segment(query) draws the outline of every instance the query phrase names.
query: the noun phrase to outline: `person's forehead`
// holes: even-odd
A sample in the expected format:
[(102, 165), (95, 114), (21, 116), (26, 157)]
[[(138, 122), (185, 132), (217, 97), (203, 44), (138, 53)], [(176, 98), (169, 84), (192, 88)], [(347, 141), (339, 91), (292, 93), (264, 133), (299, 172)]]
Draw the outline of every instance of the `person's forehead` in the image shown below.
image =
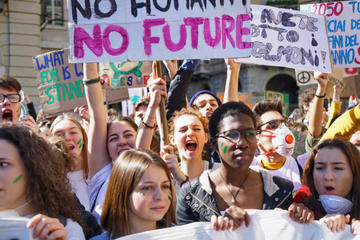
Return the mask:
[(200, 95), (195, 99), (195, 103), (199, 103), (203, 101), (213, 101), (217, 102), (214, 96), (213, 96), (209, 94), (205, 93)]
[(220, 124), (219, 128), (220, 132), (227, 131), (231, 129), (255, 129), (255, 127), (253, 121), (251, 117), (245, 114), (241, 113), (238, 113), (240, 114), (226, 116), (225, 119), (224, 117), (220, 123)]
[(202, 125), (202, 124), (199, 118), (193, 115), (183, 114), (185, 115), (180, 116), (176, 118), (174, 123), (176, 128), (183, 127), (181, 126), (196, 125)]
[(261, 122), (260, 124), (273, 120), (277, 120), (285, 118), (277, 111), (275, 111), (271, 110), (273, 111), (268, 111), (264, 113), (260, 116), (260, 122)]

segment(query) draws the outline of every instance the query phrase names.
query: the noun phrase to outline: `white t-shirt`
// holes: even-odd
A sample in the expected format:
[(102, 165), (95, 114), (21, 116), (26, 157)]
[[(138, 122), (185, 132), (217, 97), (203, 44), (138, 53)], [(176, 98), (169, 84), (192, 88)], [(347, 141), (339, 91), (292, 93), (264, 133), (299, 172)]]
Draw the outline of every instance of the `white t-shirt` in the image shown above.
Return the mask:
[(99, 225), (101, 225), (100, 222), (100, 218), (104, 202), (108, 184), (110, 178), (112, 167), (112, 163), (109, 163), (99, 171), (90, 179), (90, 177), (87, 181), (88, 185), (89, 200), (90, 206), (90, 211), (92, 214), (96, 219)]
[(267, 171), (271, 174), (275, 176), (281, 177), (285, 179), (290, 180), (294, 185), (294, 190), (298, 190), (302, 185), (301, 184), (301, 178), (298, 165), (297, 166), (296, 160), (292, 157), (291, 156), (287, 157), (285, 162), (283, 166), (279, 169), (275, 170), (269, 170), (261, 167), (261, 161), (259, 156), (254, 158), (250, 167), (255, 170), (260, 169)]
[(84, 179), (84, 172), (81, 170), (77, 171), (71, 172), (70, 171), (67, 175), (68, 178), (72, 188), (72, 190), (76, 195), (80, 202), (85, 208), (88, 212), (89, 210), (89, 202), (88, 187)]

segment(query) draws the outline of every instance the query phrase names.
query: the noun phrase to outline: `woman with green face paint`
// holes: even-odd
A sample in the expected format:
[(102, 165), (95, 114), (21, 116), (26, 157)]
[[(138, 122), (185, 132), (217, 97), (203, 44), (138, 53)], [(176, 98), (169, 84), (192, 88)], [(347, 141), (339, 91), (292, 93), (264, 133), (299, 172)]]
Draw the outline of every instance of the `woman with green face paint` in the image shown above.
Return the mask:
[[(219, 155), (221, 162), (221, 167), (211, 172), (205, 171), (200, 177), (193, 180), (189, 183), (184, 184), (177, 194), (177, 220), (178, 224), (185, 224), (198, 221), (211, 221), (213, 228), (217, 230), (235, 229), (243, 225), (248, 226), (251, 221), (246, 209), (273, 209), (277, 208), (288, 209), (292, 202), (292, 193), (294, 186), (290, 181), (272, 175), (264, 171), (255, 171), (249, 168), (254, 157), (257, 145), (256, 138), (255, 118), (250, 108), (241, 102), (230, 102), (220, 106), (211, 116), (209, 124), (209, 132), (211, 139), (211, 143)], [(298, 219), (292, 218), (297, 221)]]
[(87, 211), (89, 211), (89, 199), (87, 187), (86, 180), (88, 173), (87, 148), (87, 135), (85, 131), (77, 120), (68, 114), (64, 114), (57, 117), (52, 124), (49, 131), (49, 136), (52, 137), (54, 136), (62, 138), (65, 142), (67, 146), (67, 152), (70, 156), (71, 162), (68, 166), (68, 171), (67, 175), (71, 185), (73, 191)]
[(33, 237), (41, 239), (84, 239), (83, 229), (78, 223), (82, 224), (75, 196), (70, 190), (66, 176), (65, 161), (62, 154), (51, 145), (43, 138), (27, 128), (14, 125), (10, 123), (2, 123), (0, 126), (0, 216), (22, 216), (30, 219), (26, 227), (33, 228)]

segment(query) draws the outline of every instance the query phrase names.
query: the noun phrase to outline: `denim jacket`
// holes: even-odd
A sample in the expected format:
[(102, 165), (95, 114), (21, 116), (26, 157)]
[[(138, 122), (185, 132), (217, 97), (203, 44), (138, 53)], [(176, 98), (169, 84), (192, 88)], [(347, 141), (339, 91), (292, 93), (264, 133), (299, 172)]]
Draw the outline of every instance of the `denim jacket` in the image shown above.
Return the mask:
[[(177, 204), (176, 215), (178, 224), (186, 224), (199, 221), (210, 221), (212, 214), (221, 215), (216, 204), (214, 196), (213, 197), (209, 177), (209, 171), (206, 171), (198, 178), (184, 184), (181, 188), (177, 195)], [(288, 209), (292, 202), (293, 183), (285, 179), (272, 175), (265, 171), (259, 170), (260, 174), (261, 174), (264, 186), (264, 193), (262, 209), (273, 209), (277, 208)]]

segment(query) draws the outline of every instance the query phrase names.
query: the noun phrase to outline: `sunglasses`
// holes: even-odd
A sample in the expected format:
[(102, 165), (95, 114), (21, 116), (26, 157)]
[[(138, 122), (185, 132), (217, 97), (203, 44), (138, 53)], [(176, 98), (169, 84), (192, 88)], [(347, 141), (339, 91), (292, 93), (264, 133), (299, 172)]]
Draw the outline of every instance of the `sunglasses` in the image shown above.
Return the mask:
[(244, 137), (247, 141), (251, 143), (255, 143), (256, 141), (256, 131), (253, 129), (246, 130), (242, 131), (235, 129), (230, 129), (232, 130), (225, 131), (217, 134), (216, 137), (219, 137), (224, 138), (234, 143), (238, 143), (240, 141), (241, 137)]
[(6, 98), (12, 103), (16, 103), (20, 102), (21, 98), (20, 94), (16, 94), (18, 93), (14, 94), (0, 94), (0, 101), (1, 103), (5, 101), (5, 97)]
[(293, 125), (294, 121), (292, 118), (284, 118), (286, 119), (281, 119), (271, 120), (262, 124), (257, 127), (257, 132), (258, 134), (261, 133), (261, 129), (260, 128), (265, 125), (269, 125), (269, 128), (273, 130), (277, 129), (283, 123), (286, 125), (284, 126), (291, 127)]

